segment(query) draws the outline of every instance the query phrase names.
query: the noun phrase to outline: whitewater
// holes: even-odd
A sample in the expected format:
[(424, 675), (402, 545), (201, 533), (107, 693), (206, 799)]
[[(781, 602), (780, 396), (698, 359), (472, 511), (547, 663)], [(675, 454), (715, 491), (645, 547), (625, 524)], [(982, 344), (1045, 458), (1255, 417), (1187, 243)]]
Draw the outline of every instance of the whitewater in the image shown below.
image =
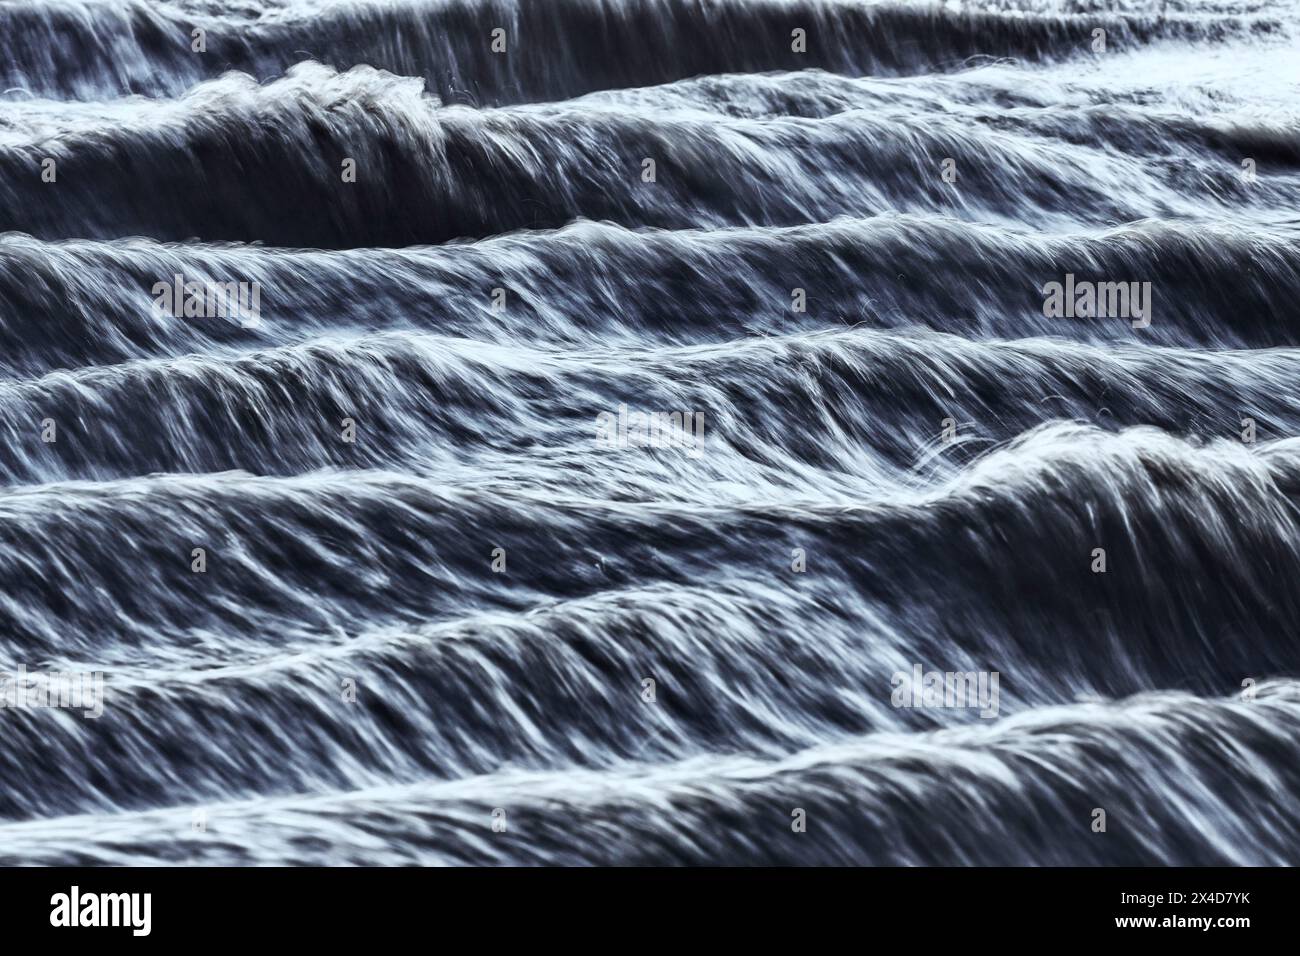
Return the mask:
[[(92, 0), (0, 0), (0, 865), (1294, 865), (1300, 863), (1300, 109), (1300, 2), (1292, 0)], [(102, 677), (102, 709), (22, 705), (18, 672)], [(947, 695), (918, 687), (927, 673), (948, 675)], [(636, 421), (677, 422), (679, 432), (636, 432)], [(981, 689), (963, 704), (952, 674)]]

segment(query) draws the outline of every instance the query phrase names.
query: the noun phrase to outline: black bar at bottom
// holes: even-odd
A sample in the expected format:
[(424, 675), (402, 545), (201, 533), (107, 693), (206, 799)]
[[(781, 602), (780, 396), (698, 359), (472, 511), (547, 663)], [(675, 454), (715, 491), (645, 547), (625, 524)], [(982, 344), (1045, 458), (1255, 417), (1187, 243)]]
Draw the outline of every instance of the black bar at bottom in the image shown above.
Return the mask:
[(692, 870), (151, 869), (15, 869), (0, 871), (0, 915), (9, 945), (31, 937), (52, 942), (75, 933), (79, 942), (113, 938), (128, 945), (150, 941), (338, 946), (418, 934), (437, 945), (464, 945), (428, 933), (466, 932), (469, 940), (539, 944), (582, 940), (606, 947), (641, 938), (680, 945), (706, 938), (771, 943), (779, 937), (791, 940), (905, 938), (964, 938), (967, 944), (1024, 939), (1186, 940), (1193, 936), (1228, 945), (1287, 929), (1295, 919), (1296, 874), (1287, 869), (696, 869)]

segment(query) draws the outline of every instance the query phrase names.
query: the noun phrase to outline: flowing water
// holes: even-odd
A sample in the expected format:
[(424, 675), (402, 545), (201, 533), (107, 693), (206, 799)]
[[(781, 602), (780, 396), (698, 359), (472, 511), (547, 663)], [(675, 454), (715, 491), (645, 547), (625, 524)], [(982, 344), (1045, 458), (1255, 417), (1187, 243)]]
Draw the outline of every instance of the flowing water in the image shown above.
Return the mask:
[[(24, 0), (0, 0), (0, 670), (0, 863), (1300, 864), (1300, 255), (1300, 5), (1294, 0), (1012, 0), (940, 4), (843, 0)], [(102, 698), (81, 708), (32, 706), (20, 675), (102, 675)], [(1134, 284), (1127, 313), (1049, 306), (1049, 288)], [(185, 314), (192, 284), (243, 284), (236, 308)], [(644, 414), (679, 414), (650, 444)]]

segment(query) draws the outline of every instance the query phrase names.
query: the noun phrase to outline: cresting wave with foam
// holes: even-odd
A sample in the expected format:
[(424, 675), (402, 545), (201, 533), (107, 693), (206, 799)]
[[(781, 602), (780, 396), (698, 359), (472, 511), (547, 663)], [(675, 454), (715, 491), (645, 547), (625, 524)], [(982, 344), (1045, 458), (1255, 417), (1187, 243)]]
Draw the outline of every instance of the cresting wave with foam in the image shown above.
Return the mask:
[[(786, 118), (763, 122), (677, 115), (642, 117), (605, 111), (556, 113), (439, 107), (421, 94), (418, 83), (360, 67), (341, 75), (317, 64), (304, 64), (265, 87), (233, 74), (190, 96), (168, 120), (65, 131), (38, 142), (0, 144), (0, 227), (46, 238), (113, 238), (143, 234), (162, 239), (256, 240), (287, 246), (407, 245), (486, 236), (521, 228), (557, 227), (577, 217), (667, 228), (753, 224), (790, 225), (884, 212), (948, 209), (960, 217), (1064, 226), (1083, 215), (1113, 224), (1157, 215), (1201, 218), (1209, 206), (1300, 206), (1300, 177), (1292, 171), (1261, 179), (1249, 190), (1231, 166), (1184, 150), (1178, 164), (1156, 164), (1071, 142), (1018, 136), (937, 114), (921, 125), (854, 111), (821, 119)], [(960, 191), (937, 175), (941, 159), (961, 154)], [(56, 191), (38, 173), (48, 159), (62, 178)], [(344, 159), (356, 163), (355, 183), (340, 175)], [(243, 195), (239, 203), (213, 203), (212, 195)], [(655, 163), (653, 182), (644, 181), (647, 157)]]
[[(0, 237), (0, 365), (13, 374), (34, 377), (53, 370), (202, 352), (221, 353), (302, 342), (328, 332), (410, 329), (459, 338), (582, 348), (727, 341), (755, 333), (784, 335), (838, 326), (902, 328), (918, 325), (980, 339), (1040, 335), (1084, 341), (1238, 348), (1288, 345), (1300, 326), (1300, 307), (1289, 290), (1300, 274), (1300, 242), (1287, 231), (1259, 229), (1225, 219), (1207, 227), (1156, 221), (1064, 236), (996, 229), (937, 215), (844, 219), (801, 227), (634, 231), (607, 223), (582, 222), (554, 231), (525, 232), (481, 242), (392, 250), (359, 249), (330, 252), (209, 244), (162, 244), (146, 240), (41, 242), (15, 233)], [(1157, 289), (1153, 324), (1139, 332), (1123, 319), (1050, 319), (1044, 316), (1042, 286), (1065, 275), (1143, 277)], [(241, 329), (236, 318), (161, 322), (151, 315), (154, 283), (177, 274), (190, 279), (256, 282), (262, 290), (260, 326)], [(507, 308), (494, 311), (490, 291), (505, 289)], [(793, 310), (791, 291), (806, 291), (805, 311)], [(937, 269), (949, 278), (943, 285), (922, 281)]]
[[(802, 466), (828, 471), (840, 479), (912, 468), (929, 454), (943, 420), (952, 422), (952, 456), (959, 463), (1048, 419), (1085, 420), (1112, 428), (1147, 424), (1203, 438), (1239, 437), (1247, 417), (1258, 440), (1291, 434), (1300, 422), (1300, 403), (1286, 385), (1300, 375), (1300, 351), (1278, 349), (1263, 357), (1245, 353), (1131, 347), (1123, 350), (1054, 341), (978, 342), (947, 334), (859, 330), (762, 338), (750, 342), (638, 351), (561, 353), (411, 333), (329, 338), (227, 358), (188, 356), (82, 369), (0, 384), (0, 475), (14, 484), (144, 473), (240, 470), (284, 475), (324, 467), (409, 468), (424, 473), (464, 464), (490, 471), (512, 459), (542, 467), (559, 460), (599, 476), (613, 452), (599, 440), (599, 417), (625, 406), (696, 411), (705, 417), (707, 455), (668, 458), (685, 481), (738, 480), (757, 464), (798, 475)], [(359, 442), (339, 440), (346, 421), (365, 422)], [(140, 430), (127, 444), (112, 424), (126, 418)], [(30, 426), (37, 421), (63, 422), (53, 437)]]
[[(817, 67), (849, 75), (907, 73), (960, 68), (970, 57), (1065, 58), (1087, 53), (1094, 29), (1105, 29), (1115, 49), (1168, 40), (1211, 42), (1279, 33), (1286, 23), (1268, 10), (1246, 15), (1155, 14), (1151, 11), (1042, 14), (890, 3), (857, 4), (838, 0), (724, 0), (704, 5), (658, 0), (562, 0), (544, 5), (517, 0), (401, 0), (393, 4), (356, 0), (332, 4), (290, 4), (259, 12), (187, 10), (177, 5), (85, 0), (41, 0), (32, 4), (0, 3), (0, 89), (53, 98), (95, 99), (132, 94), (172, 96), (231, 67), (260, 77), (277, 76), (299, 62), (305, 49), (337, 65), (363, 64), (422, 79), (444, 100), (482, 105), (560, 99), (599, 89), (645, 85), (706, 74)], [(492, 29), (506, 30), (509, 58), (492, 52)], [(791, 30), (805, 28), (809, 39), (804, 53), (792, 50)], [(206, 54), (192, 52), (192, 30), (206, 31)], [(50, 41), (74, 36), (71, 45)]]
[[(480, 607), (520, 612), (544, 603), (659, 582), (681, 586), (728, 579), (728, 568), (750, 567), (746, 580), (796, 588), (811, 601), (805, 625), (818, 633), (878, 633), (901, 649), (967, 647), (982, 657), (1003, 657), (1008, 674), (1044, 673), (1022, 685), (1049, 694), (1086, 687), (1132, 693), (1153, 677), (1200, 689), (1225, 689), (1245, 667), (1285, 667), (1293, 652), (1287, 621), (1300, 611), (1282, 590), (1263, 609), (1255, 604), (1299, 568), (1296, 501), (1300, 464), (1293, 440), (1256, 455), (1229, 441), (1199, 450), (1150, 430), (1112, 434), (1051, 425), (979, 464), (953, 485), (928, 494), (906, 489), (772, 489), (767, 501), (696, 500), (643, 484), (661, 500), (599, 500), (597, 489), (579, 489), (556, 472), (527, 492), (485, 475), (477, 487), (365, 472), (275, 479), (246, 476), (170, 476), (132, 482), (20, 488), (0, 497), (7, 538), (0, 573), (5, 585), (5, 632), (42, 659), (72, 651), (65, 634), (84, 642), (71, 661), (199, 652), (236, 620), (293, 645), (289, 635), (319, 632), (341, 639), (385, 620), (408, 627)], [(200, 584), (182, 560), (192, 542), (226, 555)], [(474, 542), (487, 540), (517, 556), (506, 578), (492, 573)], [(797, 578), (787, 558), (795, 546), (817, 557), (817, 577)], [(1099, 541), (1107, 545), (1114, 574), (1081, 578)], [(143, 644), (114, 650), (114, 634), (128, 619)], [(980, 626), (947, 614), (978, 597)], [(51, 598), (71, 587), (85, 596), (52, 615)], [(125, 583), (151, 574), (148, 599)], [(33, 564), (49, 569), (39, 582), (25, 573)], [(546, 562), (526, 559), (543, 547)]]
[[(376, 788), (341, 794), (222, 803), (211, 807), (210, 833), (193, 834), (188, 812), (160, 811), (3, 825), (4, 862), (71, 862), (75, 865), (196, 862), (209, 865), (360, 863), (407, 864), (699, 864), (721, 859), (752, 865), (778, 864), (794, 858), (821, 864), (922, 865), (1084, 863), (1211, 865), (1275, 865), (1293, 862), (1290, 834), (1300, 823), (1287, 796), (1296, 786), (1296, 741), (1300, 731), (1300, 691), (1294, 681), (1264, 686), (1254, 702), (1212, 701), (1176, 694), (1150, 695), (1112, 706), (1092, 704), (1047, 709), (996, 727), (943, 731), (923, 738), (880, 735), (809, 749), (777, 762), (735, 758), (593, 772), (529, 773), (514, 771), (452, 782)], [(1089, 827), (1078, 824), (1079, 810), (1099, 797), (1112, 808), (1115, 837), (1103, 852)], [(476, 835), (476, 821), (504, 805), (515, 810), (501, 840)], [(802, 834), (791, 833), (786, 806), (803, 806), (823, 824)], [(745, 834), (714, 824), (719, 817), (753, 820)], [(1225, 762), (1252, 766), (1250, 778), (1224, 771)], [(1202, 834), (1212, 826), (1223, 838), (1206, 843)], [(950, 821), (939, 834), (927, 821)]]

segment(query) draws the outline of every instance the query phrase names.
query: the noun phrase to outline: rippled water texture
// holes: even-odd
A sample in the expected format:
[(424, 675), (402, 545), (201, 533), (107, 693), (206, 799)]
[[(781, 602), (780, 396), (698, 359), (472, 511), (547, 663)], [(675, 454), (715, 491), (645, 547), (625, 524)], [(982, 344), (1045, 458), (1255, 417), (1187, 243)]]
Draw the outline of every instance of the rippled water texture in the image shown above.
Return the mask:
[[(0, 1), (0, 670), (0, 860), (9, 864), (1294, 864), (1300, 861), (1300, 241), (1300, 5), (1294, 0), (1029, 0), (941, 5), (837, 0)], [(19, 671), (103, 677), (102, 713), (22, 705)], [(1074, 283), (1135, 283), (1130, 313), (1051, 308), (1049, 289)], [(176, 280), (258, 292), (223, 314), (159, 305)], [(982, 701), (907, 690), (928, 673), (972, 675)], [(636, 416), (663, 412), (683, 426), (646, 448)]]

